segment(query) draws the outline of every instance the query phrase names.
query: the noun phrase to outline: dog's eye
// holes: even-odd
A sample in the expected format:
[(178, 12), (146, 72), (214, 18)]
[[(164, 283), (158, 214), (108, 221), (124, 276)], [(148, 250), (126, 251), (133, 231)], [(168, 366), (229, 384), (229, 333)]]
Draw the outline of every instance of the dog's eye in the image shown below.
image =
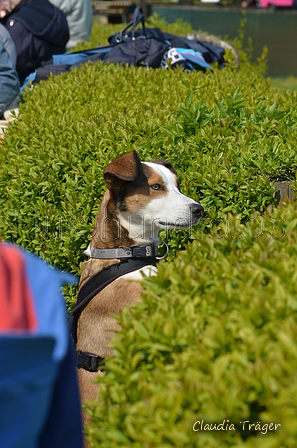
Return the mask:
[(159, 184), (153, 184), (151, 187), (152, 189), (157, 190), (161, 190), (164, 188)]

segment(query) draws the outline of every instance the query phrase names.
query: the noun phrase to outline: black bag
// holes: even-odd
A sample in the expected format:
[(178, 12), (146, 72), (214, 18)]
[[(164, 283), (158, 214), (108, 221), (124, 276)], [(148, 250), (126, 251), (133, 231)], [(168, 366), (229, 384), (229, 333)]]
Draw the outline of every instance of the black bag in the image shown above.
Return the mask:
[[(202, 53), (202, 55), (208, 63), (214, 62), (218, 62), (220, 66), (223, 66), (224, 58), (224, 48), (205, 42), (190, 40), (185, 37), (182, 37), (168, 33), (164, 33), (158, 28), (145, 28), (144, 15), (141, 8), (137, 7), (134, 12), (133, 20), (120, 32), (113, 35), (109, 36), (108, 40), (112, 46), (126, 42), (131, 42), (140, 39), (144, 39), (155, 38), (161, 41), (165, 42), (173, 47), (188, 48)], [(142, 27), (136, 30), (136, 27), (141, 23)]]
[[(103, 62), (117, 63), (123, 65), (145, 66), (146, 67), (159, 68), (163, 57), (170, 47), (169, 43), (165, 41), (163, 34), (159, 29), (146, 29), (144, 15), (142, 9), (139, 7), (135, 7), (133, 18), (122, 31), (109, 36), (108, 40), (112, 47), (105, 57)], [(141, 24), (141, 28), (136, 30), (136, 27)]]
[(129, 64), (127, 65), (141, 66), (155, 68), (159, 68), (163, 57), (170, 47), (170, 45), (164, 41), (151, 37), (144, 39), (136, 39), (130, 42), (122, 42), (121, 44), (113, 46), (104, 58), (104, 62), (117, 63), (123, 65)]
[[(129, 42), (133, 41), (137, 38), (141, 38), (145, 39), (147, 37), (146, 34), (145, 21), (143, 12), (140, 7), (136, 7), (134, 11), (133, 20), (127, 24), (127, 25), (123, 30), (108, 37), (108, 41), (111, 45), (115, 45), (124, 42)], [(138, 31), (137, 35), (135, 35), (136, 28), (140, 22), (142, 26), (142, 30)], [(130, 31), (127, 30), (132, 27)]]

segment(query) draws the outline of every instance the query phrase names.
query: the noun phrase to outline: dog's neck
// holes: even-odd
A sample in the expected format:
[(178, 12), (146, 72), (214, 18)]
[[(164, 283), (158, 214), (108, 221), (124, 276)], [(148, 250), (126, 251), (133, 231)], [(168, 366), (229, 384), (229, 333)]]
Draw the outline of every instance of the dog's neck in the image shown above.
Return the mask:
[(110, 191), (107, 191), (104, 196), (97, 216), (90, 244), (90, 248), (100, 248), (104, 249), (109, 248), (123, 247), (124, 248), (134, 246), (150, 244), (159, 242), (158, 237), (158, 233), (159, 229), (152, 226), (145, 226), (143, 219), (136, 214), (128, 216), (124, 213), (117, 210), (116, 205)]

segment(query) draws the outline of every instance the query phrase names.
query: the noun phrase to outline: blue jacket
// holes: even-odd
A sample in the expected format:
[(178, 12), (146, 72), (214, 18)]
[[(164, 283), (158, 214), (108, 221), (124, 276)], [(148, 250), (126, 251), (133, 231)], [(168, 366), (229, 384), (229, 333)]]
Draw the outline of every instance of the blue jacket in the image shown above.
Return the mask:
[(7, 28), (15, 44), (17, 55), (17, 63), (16, 67), (22, 84), (26, 76), (40, 67), (42, 62), (50, 59), (53, 54), (61, 54), (65, 52), (66, 47), (69, 37), (69, 32), (66, 17), (64, 13), (53, 5), (47, 0), (22, 0), (11, 12), (1, 19), (1, 23)]
[(63, 283), (73, 282), (75, 278), (69, 274), (65, 274), (53, 269), (37, 257), (29, 254), (14, 246), (0, 243), (0, 405), (0, 448), (83, 448), (82, 425), (73, 346), (70, 338), (64, 300), (61, 295), (60, 288)]
[(0, 36), (0, 117), (7, 108), (7, 107), (14, 99), (20, 91), (20, 83), (18, 75), (11, 59), (5, 48), (1, 35)]

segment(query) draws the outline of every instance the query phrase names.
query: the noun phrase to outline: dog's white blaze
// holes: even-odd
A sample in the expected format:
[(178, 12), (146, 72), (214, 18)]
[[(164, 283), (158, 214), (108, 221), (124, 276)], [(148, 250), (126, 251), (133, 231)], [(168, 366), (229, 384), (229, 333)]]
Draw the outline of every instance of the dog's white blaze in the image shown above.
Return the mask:
[(123, 279), (131, 281), (140, 281), (145, 277), (154, 276), (152, 275), (157, 275), (157, 268), (154, 266), (150, 265), (142, 268), (136, 271), (126, 274), (123, 275), (115, 280), (116, 281), (120, 279)]
[(137, 212), (130, 215), (123, 213), (119, 213), (119, 220), (124, 229), (128, 230), (130, 238), (134, 239), (135, 245), (149, 243), (158, 241), (158, 233), (160, 229), (170, 229), (183, 227), (187, 228), (191, 226), (191, 215), (189, 206), (192, 204), (197, 204), (194, 200), (182, 194), (178, 189), (176, 185), (176, 177), (169, 169), (162, 165), (149, 162), (142, 162), (146, 165), (152, 168), (162, 179), (166, 186), (167, 191), (158, 198), (152, 199), (147, 202), (145, 206), (141, 207)]
[(166, 223), (171, 228), (177, 227), (181, 225), (184, 226), (189, 226), (191, 223), (191, 215), (189, 206), (192, 204), (197, 204), (194, 200), (182, 194), (178, 189), (176, 185), (176, 176), (167, 168), (165, 166), (153, 163), (144, 163), (151, 167), (160, 175), (161, 175), (168, 191), (167, 194), (161, 196), (151, 201), (143, 210), (145, 218), (150, 216), (151, 218), (156, 224), (161, 221)]

